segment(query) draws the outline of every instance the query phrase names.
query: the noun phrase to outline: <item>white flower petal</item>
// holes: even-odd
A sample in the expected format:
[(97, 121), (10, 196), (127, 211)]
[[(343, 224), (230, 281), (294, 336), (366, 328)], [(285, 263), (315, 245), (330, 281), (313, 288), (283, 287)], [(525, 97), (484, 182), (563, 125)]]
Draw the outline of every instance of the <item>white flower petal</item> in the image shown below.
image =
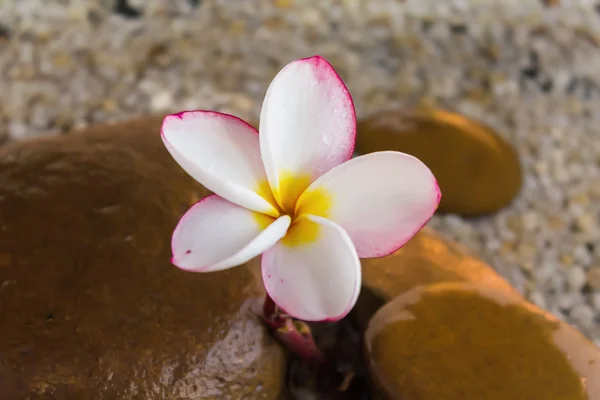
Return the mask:
[(260, 147), (270, 185), (276, 198), (284, 208), (292, 207), (300, 194), (310, 183), (333, 167), (349, 159), (353, 154), (356, 130), (356, 118), (352, 99), (346, 87), (331, 65), (321, 57), (315, 57), (294, 61), (282, 69), (268, 88), (261, 112), (260, 123)]
[(199, 272), (208, 272), (222, 270), (245, 263), (268, 249), (285, 235), (291, 221), (289, 216), (283, 216), (277, 219), (245, 209), (226, 200), (216, 195), (212, 195), (203, 199), (192, 207), (181, 219), (173, 234), (172, 241), (173, 264), (182, 269)]
[(162, 125), (162, 139), (167, 149), (184, 170), (208, 189), (234, 203), (252, 210), (278, 216), (277, 212), (271, 203), (275, 203), (268, 188), (268, 182), (260, 154), (260, 147), (257, 133), (255, 129), (237, 117), (221, 113), (205, 111), (190, 111), (167, 116)]
[(323, 218), (315, 216), (306, 216), (299, 221), (295, 221), (289, 232), (293, 239), (285, 238), (262, 255), (262, 274), (267, 292), (277, 305), (296, 318), (308, 321), (338, 320), (346, 316), (356, 303), (360, 291), (361, 281), (361, 270), (360, 261), (350, 238), (344, 230), (334, 223)]
[(338, 224), (350, 235), (360, 257), (380, 257), (390, 254), (406, 243), (431, 217), (439, 204), (441, 196), (437, 181), (428, 167), (415, 157), (399, 152), (386, 151), (360, 156), (334, 168), (311, 185), (298, 201), (297, 212), (318, 215), (329, 219)]

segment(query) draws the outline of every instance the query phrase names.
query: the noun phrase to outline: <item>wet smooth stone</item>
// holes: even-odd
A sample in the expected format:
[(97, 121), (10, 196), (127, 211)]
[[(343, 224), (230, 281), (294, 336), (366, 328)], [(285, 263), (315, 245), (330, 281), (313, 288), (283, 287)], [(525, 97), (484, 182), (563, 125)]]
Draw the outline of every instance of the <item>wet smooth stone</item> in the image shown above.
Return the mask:
[(439, 211), (459, 214), (465, 216), (476, 216), (494, 212), (509, 204), (518, 193), (522, 184), (522, 171), (517, 153), (510, 145), (499, 137), (490, 127), (467, 118), (463, 115), (442, 110), (422, 107), (409, 112), (395, 111), (387, 111), (359, 120), (356, 147), (358, 153), (368, 153), (387, 150), (401, 151), (415, 156), (428, 165), (438, 180), (442, 194)]
[(355, 310), (359, 322), (364, 326), (376, 310), (387, 302), (415, 286), (446, 282), (469, 282), (492, 287), (505, 292), (507, 296), (513, 296), (521, 300), (521, 295), (504, 279), (485, 263), (471, 254), (468, 250), (457, 244), (443, 238), (430, 228), (423, 228), (404, 246), (396, 252), (386, 257), (361, 260), (363, 279), (363, 288)]
[(372, 377), (385, 398), (403, 400), (505, 400), (509, 399), (528, 400), (600, 400), (600, 351), (576, 330), (530, 304), (489, 287), (460, 283), (441, 283), (412, 289), (399, 296), (379, 310), (370, 322), (366, 335), (366, 351)]
[(170, 264), (170, 236), (179, 218), (196, 201), (209, 193), (186, 175), (165, 150), (159, 136), (161, 117), (115, 125), (93, 127), (81, 133), (14, 144), (0, 149), (0, 395), (5, 400), (30, 399), (276, 399), (282, 389), (285, 370), (284, 354), (249, 309), (263, 294), (256, 280), (255, 264), (216, 273), (197, 274), (181, 271)]

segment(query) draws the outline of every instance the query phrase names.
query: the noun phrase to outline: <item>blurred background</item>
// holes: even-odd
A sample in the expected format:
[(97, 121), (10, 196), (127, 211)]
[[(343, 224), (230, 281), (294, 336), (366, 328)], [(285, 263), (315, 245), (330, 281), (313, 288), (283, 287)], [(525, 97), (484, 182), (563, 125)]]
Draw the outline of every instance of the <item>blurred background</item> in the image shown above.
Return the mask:
[[(600, 17), (600, 3), (586, 0), (405, 0), (129, 0), (0, 0), (0, 144), (40, 135), (60, 135), (91, 124), (186, 109), (210, 109), (229, 113), (256, 122), (267, 86), (282, 66), (295, 59), (320, 54), (330, 61), (346, 83), (354, 98), (362, 136), (383, 117), (424, 107), (435, 120), (434, 110), (449, 110), (486, 124), (487, 128), (462, 124), (441, 150), (426, 140), (417, 141), (420, 153), (436, 147), (433, 159), (448, 163), (463, 156), (464, 139), (476, 131), (489, 138), (477, 139), (485, 154), (487, 140), (505, 141), (517, 157), (506, 156), (472, 165), (471, 171), (451, 170), (443, 180), (444, 196), (459, 197), (463, 202), (434, 217), (429, 226), (459, 242), (493, 266), (533, 302), (576, 326), (600, 345)], [(511, 198), (506, 202), (479, 212), (477, 191)], [(513, 178), (515, 165), (520, 165), (518, 182)]]

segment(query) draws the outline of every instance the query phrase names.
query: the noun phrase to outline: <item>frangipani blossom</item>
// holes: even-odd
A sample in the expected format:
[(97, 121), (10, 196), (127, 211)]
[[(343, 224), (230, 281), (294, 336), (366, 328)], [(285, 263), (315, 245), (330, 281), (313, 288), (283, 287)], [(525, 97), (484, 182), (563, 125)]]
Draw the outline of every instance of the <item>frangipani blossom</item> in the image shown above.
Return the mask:
[(435, 178), (424, 164), (410, 155), (389, 151), (369, 154), (352, 159), (356, 132), (356, 117), (352, 99), (345, 85), (329, 63), (320, 56), (290, 62), (280, 71), (268, 88), (261, 113), (259, 133), (252, 127), (234, 116), (208, 111), (193, 111), (167, 116), (162, 127), (162, 138), (167, 149), (185, 171), (215, 194), (201, 200), (184, 215), (175, 230), (172, 241), (173, 263), (184, 270), (202, 272), (218, 271), (242, 264), (262, 253), (262, 275), (267, 292), (276, 304), (293, 317), (307, 321), (336, 320), (343, 318), (356, 303), (361, 285), (361, 268), (359, 257), (381, 257), (394, 252), (408, 241), (432, 216), (440, 201), (440, 192)]

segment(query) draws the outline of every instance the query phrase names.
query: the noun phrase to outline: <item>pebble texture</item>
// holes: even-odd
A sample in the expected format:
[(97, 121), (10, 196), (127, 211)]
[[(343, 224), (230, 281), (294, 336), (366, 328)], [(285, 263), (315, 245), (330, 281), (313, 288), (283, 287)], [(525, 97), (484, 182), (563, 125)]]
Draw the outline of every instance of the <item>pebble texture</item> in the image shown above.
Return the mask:
[(518, 198), (507, 208), (494, 215), (469, 222), (453, 215), (434, 218), (430, 225), (473, 250), (508, 279), (534, 303), (577, 326), (583, 332), (600, 344), (600, 165), (600, 110), (597, 103), (600, 98), (600, 12), (591, 0), (564, 0), (545, 3), (539, 0), (379, 0), (241, 1), (135, 0), (116, 14), (114, 0), (47, 0), (42, 7), (38, 0), (0, 1), (0, 137), (15, 140), (34, 135), (66, 132), (73, 127), (160, 111), (207, 108), (256, 119), (268, 83), (286, 62), (318, 53), (332, 62), (353, 94), (360, 118), (389, 108), (423, 101), (466, 114), (491, 126), (518, 150), (524, 172), (523, 188)]

